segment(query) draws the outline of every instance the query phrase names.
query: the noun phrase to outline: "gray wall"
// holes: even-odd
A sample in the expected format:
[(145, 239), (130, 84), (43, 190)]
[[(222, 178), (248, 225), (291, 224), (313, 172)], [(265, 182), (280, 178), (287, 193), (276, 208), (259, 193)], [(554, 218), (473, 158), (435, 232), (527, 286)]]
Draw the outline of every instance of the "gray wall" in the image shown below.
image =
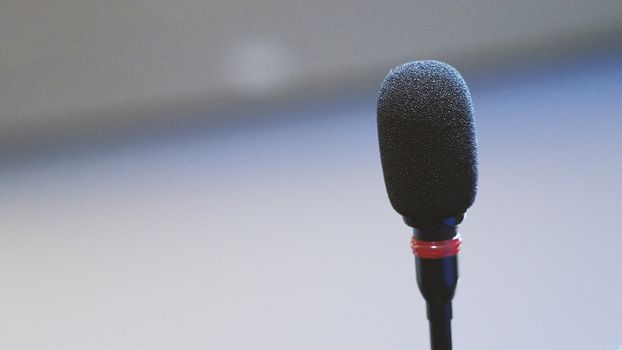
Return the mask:
[(211, 117), (215, 110), (242, 104), (321, 92), (330, 93), (362, 84), (376, 84), (389, 67), (407, 60), (432, 57), (449, 60), (460, 68), (496, 65), (547, 56), (557, 57), (567, 52), (588, 47), (605, 47), (617, 45), (622, 24), (622, 2), (615, 0), (589, 1), (468, 1), (460, 2), (420, 1), (279, 1), (269, 0), (235, 1), (220, 0), (144, 1), (140, 0), (90, 1), (59, 0), (55, 1), (4, 1), (0, 6), (0, 147), (4, 149), (52, 138), (60, 139), (71, 135), (114, 130), (161, 121)]

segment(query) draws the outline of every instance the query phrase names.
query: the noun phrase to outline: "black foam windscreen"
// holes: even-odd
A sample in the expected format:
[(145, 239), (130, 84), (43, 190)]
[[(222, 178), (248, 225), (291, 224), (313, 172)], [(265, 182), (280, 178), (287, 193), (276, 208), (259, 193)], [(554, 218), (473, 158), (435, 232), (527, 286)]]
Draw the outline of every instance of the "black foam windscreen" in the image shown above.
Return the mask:
[(442, 62), (428, 60), (407, 63), (394, 68), (388, 74), (381, 87), (377, 108), (378, 127), (381, 158), (386, 186), (390, 201), (395, 210), (406, 218), (407, 222), (414, 226), (460, 216), (472, 205), (476, 194), (477, 178), (476, 140), (471, 97), (465, 82), (459, 73), (451, 66)]

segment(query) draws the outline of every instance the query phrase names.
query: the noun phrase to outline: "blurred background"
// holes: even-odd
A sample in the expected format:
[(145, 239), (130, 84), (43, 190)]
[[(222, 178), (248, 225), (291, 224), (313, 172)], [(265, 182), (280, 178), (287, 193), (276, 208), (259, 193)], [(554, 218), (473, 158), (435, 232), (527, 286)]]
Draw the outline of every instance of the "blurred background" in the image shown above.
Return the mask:
[(375, 108), (378, 86), (391, 67), (415, 59), (441, 59), (460, 69), (470, 87), (476, 111), (480, 154), (479, 196), (462, 226), (461, 280), (455, 300), (454, 341), (458, 349), (619, 349), (622, 345), (622, 264), (619, 258), (622, 161), (622, 1), (425, 1), (164, 1), (125, 0), (121, 1), (3, 1), (0, 7), (0, 345), (1, 349), (428, 349), (426, 310), (416, 286), (409, 230), (390, 207), (384, 188), (377, 147)]

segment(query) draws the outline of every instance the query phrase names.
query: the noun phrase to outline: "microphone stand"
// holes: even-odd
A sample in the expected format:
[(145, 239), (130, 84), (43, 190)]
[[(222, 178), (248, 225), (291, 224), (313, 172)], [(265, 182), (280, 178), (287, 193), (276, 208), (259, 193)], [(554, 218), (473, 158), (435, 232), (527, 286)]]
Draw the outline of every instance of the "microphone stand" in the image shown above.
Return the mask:
[(461, 240), (458, 234), (456, 225), (460, 222), (462, 218), (452, 218), (448, 220), (444, 220), (442, 225), (426, 226), (425, 228), (415, 227), (412, 242), (412, 247), (414, 252), (418, 286), (427, 304), (427, 316), (430, 328), (430, 341), (432, 350), (452, 350), (451, 326), (452, 312), (452, 301), (458, 280), (458, 269), (457, 254), (460, 248)]
[(418, 285), (421, 292), (426, 300), (427, 306), (427, 316), (430, 326), (430, 341), (432, 350), (452, 350), (451, 324), (452, 314), (452, 299), (458, 279), (457, 264), (457, 256), (435, 259), (415, 258), (416, 264)]

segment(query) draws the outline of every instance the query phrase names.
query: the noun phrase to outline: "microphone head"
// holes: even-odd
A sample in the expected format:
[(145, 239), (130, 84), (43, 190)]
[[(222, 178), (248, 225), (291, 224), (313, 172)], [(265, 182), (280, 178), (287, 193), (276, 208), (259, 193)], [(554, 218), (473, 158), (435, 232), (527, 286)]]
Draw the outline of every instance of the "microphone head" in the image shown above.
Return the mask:
[(465, 82), (456, 69), (442, 62), (427, 60), (407, 63), (394, 68), (389, 73), (382, 84), (377, 107), (377, 115), (381, 160), (385, 182), (390, 201), (395, 210), (404, 217), (407, 224), (414, 227), (433, 226), (448, 220), (457, 224), (474, 201), (477, 184), (476, 140), (471, 97)]

